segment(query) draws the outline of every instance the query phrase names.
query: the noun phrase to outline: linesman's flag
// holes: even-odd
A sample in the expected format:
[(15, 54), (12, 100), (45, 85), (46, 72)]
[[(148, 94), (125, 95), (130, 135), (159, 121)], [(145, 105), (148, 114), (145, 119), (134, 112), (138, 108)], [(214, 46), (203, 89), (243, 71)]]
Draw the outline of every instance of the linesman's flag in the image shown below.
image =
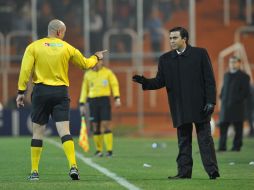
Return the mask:
[(85, 116), (82, 116), (81, 119), (81, 124), (80, 133), (79, 140), (79, 144), (83, 149), (86, 152), (90, 151), (89, 150), (89, 143), (88, 139), (87, 130), (85, 118)]

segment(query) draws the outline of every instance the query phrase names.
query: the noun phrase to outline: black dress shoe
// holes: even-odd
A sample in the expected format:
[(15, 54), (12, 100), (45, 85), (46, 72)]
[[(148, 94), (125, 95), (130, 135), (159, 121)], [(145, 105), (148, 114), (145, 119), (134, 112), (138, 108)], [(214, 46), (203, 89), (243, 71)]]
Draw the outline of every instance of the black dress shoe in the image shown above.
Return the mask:
[(220, 177), (220, 173), (219, 175), (218, 171), (216, 171), (214, 172), (210, 174), (209, 173), (209, 178), (212, 180), (214, 180), (218, 177)]
[(217, 152), (225, 152), (227, 150), (223, 148), (219, 148), (218, 150), (217, 148)]
[(234, 151), (239, 152), (240, 150), (240, 148), (232, 148), (231, 151)]
[(175, 176), (169, 176), (168, 179), (171, 180), (184, 179), (189, 179), (192, 177), (189, 175), (178, 174)]

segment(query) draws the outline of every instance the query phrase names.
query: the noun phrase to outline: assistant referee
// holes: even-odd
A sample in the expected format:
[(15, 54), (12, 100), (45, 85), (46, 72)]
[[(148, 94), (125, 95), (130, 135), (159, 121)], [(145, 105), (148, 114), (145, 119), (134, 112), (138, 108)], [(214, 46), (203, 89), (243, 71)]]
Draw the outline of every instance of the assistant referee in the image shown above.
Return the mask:
[(85, 58), (78, 50), (63, 40), (66, 30), (65, 24), (59, 20), (55, 19), (50, 21), (48, 27), (48, 36), (33, 42), (26, 49), (22, 61), (18, 84), (18, 94), (16, 100), (18, 108), (24, 106), (25, 91), (27, 90), (27, 84), (31, 75), (34, 85), (32, 95), (32, 110), (31, 112), (33, 136), (31, 142), (31, 175), (27, 178), (30, 180), (39, 180), (38, 168), (40, 157), (42, 151), (44, 131), (50, 115), (55, 122), (58, 133), (61, 138), (65, 154), (68, 160), (70, 169), (69, 174), (72, 180), (80, 180), (75, 155), (75, 150), (73, 140), (69, 128), (69, 119), (70, 101), (68, 93), (69, 80), (68, 75), (69, 61), (75, 65), (82, 69), (86, 69), (94, 67), (99, 60), (103, 58), (103, 54), (106, 50), (97, 52), (89, 58)]
[(103, 157), (103, 139), (104, 139), (106, 150), (107, 151), (106, 156), (111, 158), (113, 154), (113, 134), (111, 128), (111, 108), (110, 97), (112, 93), (114, 99), (114, 103), (115, 107), (121, 107), (120, 94), (119, 83), (117, 78), (115, 74), (114, 74), (112, 70), (103, 65), (103, 61), (101, 59), (98, 64), (92, 69), (91, 69), (84, 74), (79, 103), (80, 101), (80, 109), (81, 115), (86, 115), (85, 103), (88, 103), (89, 107), (90, 115), (89, 121), (90, 119), (93, 129), (93, 138), (95, 145), (96, 149), (95, 156), (99, 157)]

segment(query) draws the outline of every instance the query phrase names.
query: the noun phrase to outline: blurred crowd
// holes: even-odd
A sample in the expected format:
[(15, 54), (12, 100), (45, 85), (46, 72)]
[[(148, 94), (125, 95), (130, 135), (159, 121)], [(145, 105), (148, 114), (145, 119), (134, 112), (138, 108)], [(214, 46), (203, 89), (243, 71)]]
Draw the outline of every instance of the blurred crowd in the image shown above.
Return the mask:
[[(105, 32), (113, 28), (121, 30), (127, 28), (136, 31), (137, 16), (136, 12), (137, 6), (137, 0), (113, 0), (111, 5), (112, 11), (110, 14), (107, 10), (108, 5), (106, 0), (94, 0), (90, 2), (90, 36), (92, 40), (90, 47), (92, 52), (102, 48), (102, 37)], [(56, 18), (63, 20), (69, 29), (72, 35), (83, 37), (83, 20), (84, 16), (83, 11), (83, 0), (77, 0), (73, 1), (69, 0), (41, 0), (37, 2), (37, 34), (39, 39), (47, 35), (47, 30), (46, 30), (48, 23), (51, 19)], [(143, 19), (145, 31), (150, 35), (151, 41), (151, 51), (160, 52), (162, 39), (160, 29), (164, 27), (164, 24), (170, 21), (174, 12), (180, 10), (185, 10), (188, 6), (188, 1), (182, 0), (153, 0), (144, 2), (143, 8), (144, 14)], [(0, 32), (5, 35), (6, 35), (12, 31), (31, 31), (31, 0), (25, 0), (21, 1), (17, 0), (0, 0)], [(120, 32), (119, 34), (112, 36), (111, 43), (111, 52), (131, 52), (131, 43), (130, 36)]]
[(8, 34), (10, 31), (15, 30), (25, 30), (30, 29), (31, 25), (30, 18), (30, 5), (29, 1), (23, 1), (7, 0), (9, 1), (0, 0), (0, 32), (2, 32), (4, 34)]
[[(120, 31), (124, 29), (131, 29), (136, 32), (137, 28), (137, 0), (112, 0), (111, 8), (112, 12), (107, 11), (108, 7), (107, 0), (90, 0), (90, 38), (91, 36), (90, 52), (94, 52), (99, 49), (102, 49), (102, 39), (105, 32), (111, 29), (119, 29), (119, 34), (113, 35), (110, 39), (110, 52), (120, 53), (131, 52), (132, 43), (129, 35)], [(83, 9), (83, 0), (77, 0), (73, 1), (69, 0), (37, 0), (37, 34), (39, 39), (47, 35), (47, 31), (46, 29), (49, 21), (53, 18), (57, 18), (63, 20), (67, 25), (71, 34), (83, 38), (83, 20), (84, 16)], [(149, 35), (150, 40), (151, 52), (161, 52), (163, 39), (161, 31), (167, 23), (171, 21), (175, 12), (187, 10), (190, 2), (186, 0), (151, 0), (143, 2), (143, 20), (145, 32)], [(12, 31), (18, 31), (22, 30), (29, 31), (31, 30), (31, 0), (7, 0), (0, 0), (0, 32), (5, 35)], [(243, 0), (238, 0), (238, 11), (236, 17), (238, 19), (245, 19), (246, 2)], [(202, 0), (197, 0), (198, 2)]]

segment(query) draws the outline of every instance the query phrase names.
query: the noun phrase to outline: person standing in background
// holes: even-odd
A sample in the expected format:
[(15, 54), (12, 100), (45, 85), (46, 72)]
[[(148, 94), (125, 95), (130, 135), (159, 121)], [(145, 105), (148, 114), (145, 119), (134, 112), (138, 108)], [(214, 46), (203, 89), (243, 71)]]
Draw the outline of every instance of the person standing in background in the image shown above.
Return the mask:
[(89, 104), (90, 116), (90, 120), (92, 124), (93, 130), (93, 138), (95, 145), (96, 149), (95, 156), (102, 157), (103, 155), (102, 150), (103, 152), (103, 138), (105, 143), (107, 153), (106, 154), (107, 157), (111, 157), (113, 154), (113, 134), (110, 128), (111, 114), (111, 106), (110, 102), (111, 90), (114, 98), (114, 103), (117, 108), (121, 105), (120, 97), (119, 84), (117, 79), (114, 73), (108, 68), (103, 65), (103, 61), (99, 59), (99, 63), (93, 68), (85, 73), (82, 85), (80, 98), (79, 103), (80, 101), (80, 110), (81, 116), (86, 114), (85, 106), (85, 102)]
[(243, 130), (243, 126), (245, 106), (245, 102), (250, 92), (250, 77), (244, 72), (240, 70), (241, 63), (241, 59), (235, 56), (229, 57), (229, 70), (224, 76), (224, 80), (223, 85), (220, 96), (221, 100), (221, 108), (219, 118), (220, 135), (218, 151), (226, 151), (227, 147), (226, 145), (228, 128), (232, 123), (234, 127), (235, 134), (231, 151), (240, 151), (242, 146)]
[(153, 52), (155, 53), (155, 60), (157, 63), (159, 55), (158, 57), (157, 55), (161, 52), (162, 38), (162, 32), (161, 32), (163, 25), (161, 20), (159, 16), (159, 12), (158, 8), (153, 8), (150, 16), (148, 20), (147, 20), (145, 25), (148, 30), (150, 34), (151, 47)]

